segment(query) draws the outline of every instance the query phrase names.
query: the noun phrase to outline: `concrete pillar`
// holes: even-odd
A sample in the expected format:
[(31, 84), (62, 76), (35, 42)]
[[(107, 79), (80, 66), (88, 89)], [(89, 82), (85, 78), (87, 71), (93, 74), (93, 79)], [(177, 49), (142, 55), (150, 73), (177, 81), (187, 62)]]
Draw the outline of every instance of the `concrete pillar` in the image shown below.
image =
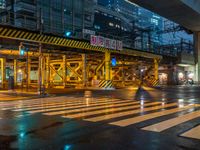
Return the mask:
[(200, 32), (196, 32), (194, 35), (194, 39), (195, 51), (195, 61), (196, 65), (195, 78), (198, 83), (200, 82)]
[(87, 82), (87, 69), (86, 71), (87, 63), (87, 59), (86, 54), (82, 54), (82, 58), (83, 68), (83, 73), (82, 71), (83, 75), (82, 74), (83, 78), (82, 77), (83, 81), (82, 79), (83, 83), (84, 88), (85, 87)]
[(158, 70), (159, 68), (158, 59), (154, 58), (154, 75), (156, 80), (160, 79), (159, 78), (159, 74)]
[(6, 67), (5, 68), (6, 64), (6, 59), (5, 58), (1, 58), (1, 72), (2, 82), (1, 87), (4, 88), (5, 88), (6, 74), (6, 69), (5, 71)]
[(66, 71), (67, 73), (66, 67), (67, 69), (66, 65), (67, 61), (66, 63), (66, 55), (63, 55), (63, 85), (65, 89), (66, 85)]
[(110, 60), (111, 62), (110, 52), (106, 51), (105, 54), (105, 80), (111, 80), (111, 67), (110, 62), (111, 64)]
[(14, 59), (14, 66), (13, 64), (14, 68), (13, 66), (14, 74), (14, 86), (17, 86), (17, 59)]

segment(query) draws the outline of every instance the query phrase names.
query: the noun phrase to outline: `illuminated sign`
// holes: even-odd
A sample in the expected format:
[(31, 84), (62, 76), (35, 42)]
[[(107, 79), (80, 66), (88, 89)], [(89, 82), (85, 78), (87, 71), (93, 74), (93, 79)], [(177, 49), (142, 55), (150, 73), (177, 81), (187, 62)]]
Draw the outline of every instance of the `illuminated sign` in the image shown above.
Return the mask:
[(112, 58), (111, 62), (112, 66), (116, 66), (117, 65), (117, 61), (116, 58)]
[(91, 35), (90, 42), (91, 45), (96, 46), (104, 47), (110, 49), (119, 50), (123, 50), (123, 45), (122, 41), (116, 40), (111, 39), (100, 36)]

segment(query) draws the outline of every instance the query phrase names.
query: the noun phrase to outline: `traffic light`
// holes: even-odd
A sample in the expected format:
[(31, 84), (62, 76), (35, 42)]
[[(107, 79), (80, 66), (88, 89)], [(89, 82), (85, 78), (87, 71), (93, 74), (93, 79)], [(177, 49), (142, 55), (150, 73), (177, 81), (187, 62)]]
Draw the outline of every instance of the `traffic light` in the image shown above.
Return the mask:
[(25, 54), (25, 48), (22, 43), (20, 43), (19, 48), (19, 54), (20, 56), (24, 56)]
[(71, 37), (72, 36), (72, 32), (70, 31), (66, 31), (65, 33), (65, 37)]
[(117, 61), (115, 57), (114, 56), (111, 60), (112, 67), (113, 65), (114, 67), (117, 65)]

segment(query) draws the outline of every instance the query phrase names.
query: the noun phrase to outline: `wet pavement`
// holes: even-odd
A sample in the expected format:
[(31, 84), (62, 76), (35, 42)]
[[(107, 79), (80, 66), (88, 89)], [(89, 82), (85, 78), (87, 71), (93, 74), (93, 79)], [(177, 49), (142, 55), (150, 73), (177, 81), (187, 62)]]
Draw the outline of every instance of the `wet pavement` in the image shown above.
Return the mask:
[(187, 87), (181, 86), (179, 87), (165, 87), (154, 89), (150, 88), (128, 89), (122, 89), (106, 91), (100, 90), (94, 90), (90, 91), (78, 90), (58, 92), (54, 89), (54, 96), (41, 98), (0, 102), (0, 150), (8, 149), (35, 150), (82, 150), (158, 150), (162, 149), (171, 150), (196, 150), (200, 149), (200, 87)]

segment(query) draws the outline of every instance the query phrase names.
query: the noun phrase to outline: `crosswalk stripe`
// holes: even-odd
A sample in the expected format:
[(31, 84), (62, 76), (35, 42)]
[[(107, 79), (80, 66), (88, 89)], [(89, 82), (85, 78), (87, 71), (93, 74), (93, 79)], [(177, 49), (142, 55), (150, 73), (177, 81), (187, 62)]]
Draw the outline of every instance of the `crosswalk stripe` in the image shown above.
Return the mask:
[(34, 99), (28, 100), (24, 101), (26, 100), (14, 101), (11, 102), (7, 103), (9, 102), (4, 102), (0, 103), (2, 105), (0, 106), (5, 106), (16, 105), (20, 103), (26, 104), (41, 103), (41, 101), (53, 100), (57, 101), (59, 100), (54, 100), (57, 98), (59, 98), (60, 101), (60, 98), (63, 99), (61, 98), (66, 98), (64, 96), (62, 97), (55, 97), (43, 98)]
[[(76, 113), (77, 111), (77, 114), (76, 115), (84, 113), (87, 113), (84, 111), (92, 110), (97, 111), (101, 111), (101, 112), (106, 110), (108, 109), (112, 109), (112, 110), (116, 108), (113, 108), (117, 106), (114, 104), (114, 106), (112, 102), (110, 106), (112, 106), (111, 108), (107, 108), (110, 107), (106, 105), (102, 106), (97, 106), (97, 107), (95, 106), (91, 108), (88, 109), (87, 107), (83, 109), (77, 110), (78, 109), (67, 111), (68, 110), (61, 111), (59, 111), (46, 113), (43, 114), (50, 115), (62, 115), (68, 113), (72, 113), (72, 112)], [(125, 109), (125, 107), (130, 107), (131, 106), (127, 106), (125, 105), (127, 105), (127, 103), (124, 103), (124, 104), (120, 102), (120, 103), (116, 105), (119, 107), (123, 107), (123, 105)], [(130, 104), (131, 105), (140, 103), (141, 102), (135, 101), (130, 102), (128, 104)], [(105, 109), (103, 110), (95, 110), (100, 108), (101, 109)], [(137, 105), (137, 106), (138, 107), (141, 105)], [(136, 106), (136, 105), (133, 105), (135, 106)], [(132, 107), (133, 107), (132, 105), (131, 108)]]
[[(142, 111), (140, 105), (136, 105), (138, 106), (129, 106), (121, 108), (106, 109), (102, 111), (103, 110), (98, 111), (100, 110), (89, 112), (84, 112), (76, 114), (68, 115), (64, 115), (61, 117), (68, 118), (79, 118), (88, 117), (92, 115), (98, 115), (104, 113), (104, 115), (108, 113), (116, 113), (116, 111), (128, 111), (126, 110), (130, 111), (130, 109), (137, 108), (138, 108), (139, 113), (140, 112)], [(157, 109), (164, 108), (161, 106), (154, 106), (155, 111)], [(174, 106), (177, 104), (166, 104), (169, 106)], [(154, 105), (155, 103), (155, 105), (159, 103), (157, 102), (153, 102)], [(133, 109), (132, 111), (134, 111)]]
[(164, 110), (160, 112), (151, 113), (146, 115), (135, 117), (121, 120), (114, 122), (109, 123), (109, 124), (123, 127), (130, 125), (131, 125), (141, 122), (152, 119), (163, 116), (171, 114), (185, 110), (191, 108), (195, 106), (194, 104), (190, 104), (192, 105), (183, 106), (185, 107), (176, 108), (168, 110)]
[[(35, 106), (39, 106), (43, 105), (41, 106), (47, 106), (45, 105), (51, 106), (55, 104), (56, 105), (61, 104), (65, 104), (63, 103), (68, 104), (72, 103), (76, 104), (81, 103), (79, 104), (86, 102), (80, 99), (76, 100), (77, 101), (73, 100), (69, 101), (67, 97), (67, 100), (66, 97), (63, 97), (58, 100), (60, 101), (52, 99), (50, 100), (52, 101), (46, 101), (47, 99), (45, 101), (41, 101), (36, 103), (34, 102), (26, 104), (24, 103), (20, 104), (22, 103), (15, 104), (17, 105), (11, 105), (14, 107), (9, 106), (5, 107), (5, 106), (2, 108), (8, 108), (6, 107), (11, 108), (22, 108), (20, 107), (27, 108), (33, 108)], [(105, 100), (98, 100), (98, 103), (103, 102), (105, 102)], [(112, 100), (107, 100), (110, 101), (115, 101), (115, 99), (110, 99)]]
[[(57, 108), (49, 108), (49, 107), (43, 110), (30, 111), (30, 113), (46, 112), (49, 111), (56, 111), (57, 114), (60, 114), (60, 112), (64, 111), (68, 113), (71, 112), (77, 112), (96, 109), (102, 109), (110, 107), (119, 106), (125, 106), (129, 104), (137, 104), (140, 102), (135, 102), (132, 101), (124, 103), (120, 102), (104, 103), (96, 103), (93, 105), (89, 105), (88, 107), (85, 103), (85, 105), (75, 105), (74, 107), (74, 105), (70, 107), (70, 106), (63, 105), (66, 107), (59, 108), (61, 107)], [(72, 109), (74, 110), (67, 111), (67, 109)], [(52, 112), (53, 114), (56, 112)], [(48, 113), (51, 114), (51, 112)]]
[(180, 116), (164, 121), (161, 122), (153, 125), (142, 128), (144, 130), (157, 132), (161, 132), (177, 125), (191, 120), (196, 118), (200, 117), (200, 111), (194, 111), (196, 112), (191, 112), (191, 113)]
[[(130, 115), (132, 115), (142, 112), (146, 112), (160, 109), (165, 108), (171, 107), (173, 106), (177, 106), (177, 103), (169, 103), (171, 104), (166, 104), (163, 106), (158, 106), (154, 107), (156, 106), (141, 109), (133, 110), (126, 111), (124, 112), (120, 112), (112, 114), (108, 114), (101, 116), (94, 117), (85, 119), (83, 120), (94, 122), (102, 121), (110, 119), (119, 118), (117, 117), (122, 117)], [(145, 106), (152, 106), (151, 102), (150, 104), (146, 104)]]
[(200, 139), (200, 125), (198, 126), (193, 128), (186, 132), (180, 135), (183, 137), (191, 138), (196, 139)]
[[(58, 102), (63, 100), (64, 99), (68, 101), (69, 102), (81, 101), (86, 98), (73, 97), (61, 96), (57, 97), (50, 97), (33, 99), (25, 101), (23, 100), (16, 101), (12, 101), (8, 103), (9, 102), (0, 102), (0, 106), (7, 106), (16, 105), (20, 103), (23, 103), (24, 105), (27, 104), (41, 104), (41, 102)], [(101, 101), (106, 100), (113, 100), (113, 99), (107, 98), (98, 98), (98, 101), (103, 100)], [(115, 99), (116, 100), (121, 100), (119, 99)], [(94, 97), (93, 99), (95, 99)]]
[[(39, 110), (43, 109), (47, 110), (53, 108), (51, 109), (55, 108), (55, 111), (57, 107), (58, 110), (62, 108), (58, 108), (60, 107), (64, 107), (66, 108), (70, 106), (74, 106), (73, 108), (77, 108), (75, 106), (88, 107), (89, 107), (94, 105), (99, 106), (108, 104), (119, 103), (134, 102), (131, 100), (127, 100), (120, 102), (120, 100), (109, 100), (105, 101), (106, 100), (102, 101), (94, 102), (95, 101), (89, 102), (87, 105), (86, 101), (85, 101), (70, 103), (65, 102), (45, 104), (38, 105), (33, 107), (32, 105), (30, 106), (24, 107), (23, 105), (23, 108), (15, 109), (12, 111), (33, 111), (33, 113), (40, 112), (44, 112)], [(37, 111), (34, 111), (35, 110)]]

